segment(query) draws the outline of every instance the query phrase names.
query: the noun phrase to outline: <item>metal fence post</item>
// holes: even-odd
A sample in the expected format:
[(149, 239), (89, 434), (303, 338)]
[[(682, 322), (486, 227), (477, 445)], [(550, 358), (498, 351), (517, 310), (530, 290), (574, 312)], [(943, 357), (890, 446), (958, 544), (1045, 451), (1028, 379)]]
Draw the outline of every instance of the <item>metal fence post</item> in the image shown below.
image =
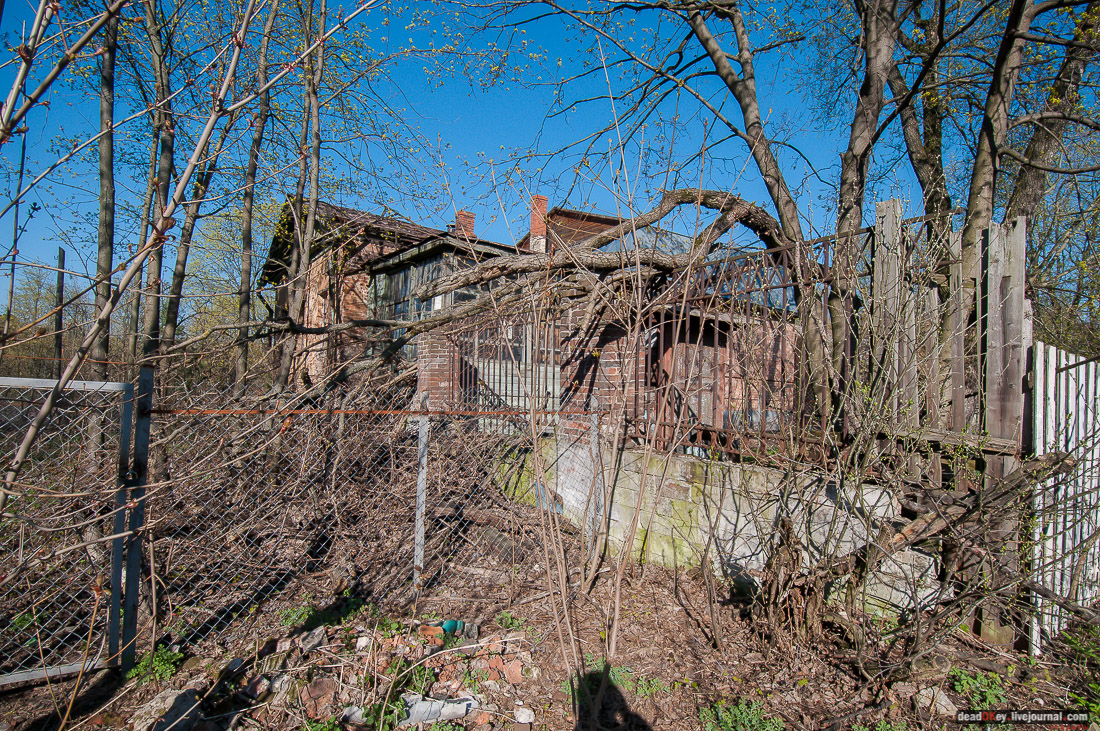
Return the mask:
[(428, 412), (428, 397), (425, 393), (422, 397), (422, 412), (419, 418), (418, 449), (418, 468), (414, 539), (414, 551), (413, 584), (415, 593), (419, 594), (424, 566), (425, 515), (426, 505), (427, 457), (430, 424)]
[(108, 636), (108, 650), (110, 659), (119, 659), (119, 649), (122, 603), (123, 599), (122, 570), (126, 541), (121, 535), (125, 532), (127, 496), (131, 476), (130, 469), (131, 429), (133, 417), (134, 390), (132, 384), (126, 384), (123, 394), (123, 399), (119, 429), (117, 489), (115, 495), (114, 534), (118, 537), (113, 540), (110, 584), (111, 590)]
[(144, 365), (139, 372), (133, 454), (133, 477), (130, 487), (128, 504), (130, 508), (128, 528), (131, 534), (126, 539), (126, 580), (122, 630), (122, 645), (121, 664), (124, 674), (134, 665), (136, 650), (137, 609), (139, 600), (141, 570), (142, 544), (139, 533), (143, 525), (150, 439), (151, 435), (151, 417), (154, 382), (154, 368)]

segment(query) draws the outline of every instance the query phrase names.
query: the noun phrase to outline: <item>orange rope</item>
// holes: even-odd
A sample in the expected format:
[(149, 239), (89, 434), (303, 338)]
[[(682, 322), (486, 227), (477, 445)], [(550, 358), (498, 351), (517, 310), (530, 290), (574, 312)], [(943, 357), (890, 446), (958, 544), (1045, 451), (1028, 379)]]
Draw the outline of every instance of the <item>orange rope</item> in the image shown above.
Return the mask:
[(450, 410), (433, 412), (427, 411), (394, 409), (390, 410), (352, 409), (291, 409), (287, 410), (269, 409), (152, 409), (150, 413), (158, 415), (326, 415), (349, 414), (390, 416), (391, 415), (401, 415), (414, 416), (418, 415), (459, 416), (520, 416), (543, 415), (586, 416), (591, 412), (579, 411), (542, 411), (516, 410), (489, 411), (469, 410)]

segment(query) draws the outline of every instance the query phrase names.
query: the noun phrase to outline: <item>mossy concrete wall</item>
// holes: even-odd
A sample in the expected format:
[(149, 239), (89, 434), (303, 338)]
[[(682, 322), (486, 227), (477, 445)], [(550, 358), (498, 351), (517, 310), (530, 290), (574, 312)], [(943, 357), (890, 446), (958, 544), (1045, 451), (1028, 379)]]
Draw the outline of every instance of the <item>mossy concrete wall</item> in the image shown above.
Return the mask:
[[(782, 516), (790, 519), (803, 546), (803, 566), (808, 567), (827, 557), (845, 554), (871, 541), (885, 523), (899, 515), (899, 505), (891, 490), (868, 484), (850, 487), (826, 481), (820, 473), (777, 470), (763, 466), (703, 459), (686, 455), (655, 455), (627, 448), (616, 455), (604, 440), (593, 441), (590, 433), (559, 434), (540, 443), (538, 460), (531, 451), (501, 467), (506, 492), (517, 500), (552, 509), (587, 532), (593, 530), (597, 515), (605, 516), (611, 550), (623, 551), (637, 515), (637, 523), (629, 550), (634, 559), (674, 567), (698, 566), (706, 558), (721, 575), (748, 589), (760, 579)], [(865, 587), (869, 599), (888, 608), (905, 608), (924, 601), (938, 589), (934, 559), (917, 551), (904, 551), (889, 559)]]

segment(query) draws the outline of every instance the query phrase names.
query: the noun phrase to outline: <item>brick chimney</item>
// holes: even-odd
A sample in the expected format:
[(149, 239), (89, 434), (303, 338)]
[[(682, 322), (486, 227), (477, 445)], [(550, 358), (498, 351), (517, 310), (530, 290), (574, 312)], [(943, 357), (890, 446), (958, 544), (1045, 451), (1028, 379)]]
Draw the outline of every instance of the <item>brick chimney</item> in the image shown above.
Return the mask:
[(459, 238), (472, 239), (476, 238), (474, 232), (476, 217), (474, 213), (466, 210), (457, 210), (453, 230), (453, 234)]
[(533, 195), (531, 199), (531, 215), (528, 247), (531, 252), (538, 253), (547, 253), (547, 207), (548, 201), (547, 197), (540, 195)]

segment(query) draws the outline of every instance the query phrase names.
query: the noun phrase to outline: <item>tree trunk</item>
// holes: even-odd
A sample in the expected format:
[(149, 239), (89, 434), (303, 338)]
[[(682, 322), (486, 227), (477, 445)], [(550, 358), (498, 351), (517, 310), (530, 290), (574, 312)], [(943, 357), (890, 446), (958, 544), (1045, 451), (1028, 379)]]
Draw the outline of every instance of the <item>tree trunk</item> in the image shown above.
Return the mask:
[[(933, 70), (928, 75), (922, 94), (922, 114), (919, 119), (912, 104), (907, 104), (899, 113), (907, 153), (914, 172), (922, 191), (925, 215), (934, 217), (929, 223), (929, 229), (935, 241), (942, 241), (949, 229), (952, 201), (947, 190), (942, 158), (942, 119), (943, 109), (940, 92), (936, 87), (939, 75)], [(896, 65), (887, 77), (893, 96), (900, 98), (909, 93), (909, 88)]]
[[(298, 242), (297, 263), (292, 273), (294, 277), (287, 289), (287, 317), (292, 323), (301, 324), (303, 308), (307, 293), (308, 277), (319, 193), (319, 181), (321, 136), (319, 112), (319, 88), (324, 68), (324, 47), (322, 43), (318, 48), (303, 76), (307, 100), (311, 144), (309, 158), (309, 204), (303, 231), (301, 211), (304, 177), (300, 175), (295, 204), (295, 219), (296, 238)], [(291, 332), (284, 342), (275, 382), (276, 391), (283, 391), (289, 383), (298, 340), (297, 334)], [(319, 13), (320, 33), (324, 32), (326, 17), (326, 0), (321, 0), (321, 8)], [(308, 15), (303, 18), (303, 23), (310, 23)]]
[[(248, 370), (248, 327), (245, 323), (250, 322), (251, 304), (253, 238), (253, 212), (255, 187), (259, 156), (262, 148), (263, 138), (270, 111), (270, 94), (264, 90), (258, 100), (258, 110), (253, 122), (253, 136), (246, 171), (242, 210), (242, 244), (240, 278), (240, 286), (238, 292), (238, 322), (241, 326), (238, 332), (234, 373), (234, 397), (239, 399), (244, 395)], [(265, 26), (257, 65), (256, 84), (262, 88), (267, 82), (268, 44), (278, 12), (279, 0), (273, 0)]]
[(848, 146), (842, 154), (836, 231), (837, 237), (832, 262), (833, 283), (828, 299), (832, 333), (832, 370), (839, 383), (835, 383), (833, 394), (838, 406), (849, 401), (843, 397), (852, 374), (849, 347), (856, 266), (860, 253), (856, 248), (858, 242), (853, 233), (862, 227), (867, 178), (878, 121), (885, 102), (884, 93), (889, 73), (894, 65), (893, 56), (896, 39), (895, 0), (870, 0), (869, 4), (856, 3), (862, 19), (865, 69), (850, 130)]
[[(170, 99), (170, 81), (165, 52), (161, 37), (161, 27), (157, 18), (156, 0), (146, 0), (145, 7), (146, 24), (151, 48), (151, 58), (156, 80), (157, 116), (160, 150), (158, 165), (155, 201), (155, 215), (151, 218), (160, 221), (168, 203), (168, 195), (174, 163), (174, 125)], [(167, 230), (153, 232), (157, 240), (149, 255), (146, 265), (146, 302), (143, 329), (144, 335), (142, 351), (142, 357), (146, 362), (158, 352), (160, 338), (160, 300), (163, 247)], [(171, 228), (166, 222), (165, 229)]]
[[(304, 152), (308, 140), (311, 110), (308, 88), (305, 95), (306, 101), (299, 149), (303, 151), (297, 180), (295, 197), (291, 205), (291, 212), (294, 228), (293, 249), (288, 261), (286, 280), (276, 298), (275, 320), (284, 320), (291, 319), (291, 304), (296, 294), (297, 283), (308, 265), (308, 250), (303, 255), (304, 243), (304, 231), (303, 212), (305, 188), (309, 175), (309, 158)], [(296, 347), (297, 339), (295, 334), (289, 332), (282, 340), (276, 353), (275, 362), (276, 369), (273, 386), (276, 393), (283, 391), (289, 383), (294, 351)], [(304, 83), (305, 87), (310, 83), (308, 79)]]
[[(746, 142), (768, 190), (784, 233), (792, 241), (801, 242), (803, 238), (798, 209), (764, 129), (755, 82), (754, 54), (741, 11), (736, 4), (719, 11), (732, 24), (739, 48), (736, 57), (742, 73), (737, 73), (699, 12), (693, 11), (688, 15), (687, 22), (707, 54), (715, 70), (737, 101), (745, 123), (745, 131), (732, 130)], [(812, 286), (808, 281), (800, 281), (796, 289), (799, 315), (804, 335), (800, 369), (813, 380), (815, 398), (822, 420), (828, 422), (831, 406), (829, 373), (825, 366), (826, 334), (815, 296), (805, 296)], [(810, 267), (805, 247), (800, 246), (797, 251), (796, 275), (808, 275)]]
[(992, 224), (995, 186), (998, 169), (997, 152), (1006, 135), (1016, 80), (1022, 63), (1025, 41), (1018, 36), (1028, 31), (1032, 18), (1029, 0), (1012, 0), (1007, 15), (1006, 26), (994, 65), (974, 159), (967, 203), (967, 214), (961, 238), (963, 286), (972, 294), (963, 298), (965, 314), (972, 312), (975, 305), (974, 295), (980, 259), (983, 233)]
[[(1028, 161), (1048, 166), (1054, 161), (1069, 121), (1064, 115), (1072, 114), (1080, 100), (1079, 86), (1085, 69), (1096, 53), (1093, 49), (1072, 45), (1066, 47), (1065, 57), (1053, 82), (1043, 112), (1047, 116), (1036, 122), (1024, 156)], [(1022, 162), (1005, 212), (1005, 222), (1021, 216), (1031, 216), (1046, 194), (1047, 170)], [(1100, 18), (1100, 0), (1092, 0), (1075, 24), (1074, 43), (1083, 44), (1094, 43), (1097, 23)]]
[[(183, 288), (190, 246), (202, 203), (216, 170), (220, 155), (223, 151), (234, 122), (232, 117), (223, 129), (211, 155), (206, 159), (194, 185), (192, 201), (186, 206), (184, 221), (177, 244), (177, 257), (167, 299), (164, 330), (159, 349), (163, 353), (174, 344), (178, 321)], [(206, 157), (207, 151), (203, 150), (203, 156)]]
[[(157, 176), (157, 153), (159, 145), (159, 134), (154, 134), (150, 151), (146, 190), (141, 210), (142, 217), (138, 247), (142, 246), (148, 239), (149, 227), (156, 188)], [(130, 363), (136, 363), (141, 323), (141, 293), (143, 289), (140, 280), (133, 292), (128, 315), (128, 334), (129, 340), (127, 348)]]
[[(111, 274), (113, 267), (113, 258), (115, 218), (114, 141), (113, 131), (115, 62), (119, 17), (114, 15), (107, 22), (104, 33), (103, 50), (100, 65), (100, 130), (102, 134), (98, 144), (100, 191), (95, 297), (95, 312), (102, 311), (111, 293)], [(108, 380), (109, 329), (105, 327), (92, 344), (90, 371), (93, 380)]]
[[(94, 311), (102, 312), (111, 294), (115, 221), (114, 138), (113, 132), (115, 59), (118, 33), (119, 16), (111, 16), (104, 28), (103, 51), (100, 62), (100, 137), (98, 145), (100, 191)], [(103, 412), (93, 412), (87, 427), (88, 453), (94, 461), (94, 469), (111, 464), (111, 458), (103, 452), (105, 422)], [(89, 372), (93, 381), (108, 381), (109, 322), (93, 341), (90, 352)], [(63, 295), (62, 275), (59, 271), (58, 304), (59, 309)], [(60, 353), (56, 353), (59, 374), (61, 368)]]
[(737, 61), (741, 67), (740, 76), (733, 68), (726, 54), (710, 31), (700, 13), (692, 12), (688, 17), (688, 24), (708, 55), (717, 73), (739, 104), (745, 123), (744, 137), (776, 209), (778, 218), (787, 237), (795, 241), (803, 239), (797, 206), (787, 185), (781, 168), (773, 152), (771, 142), (765, 134), (756, 89), (753, 53), (740, 9), (735, 4), (723, 12), (734, 28), (738, 41)]

